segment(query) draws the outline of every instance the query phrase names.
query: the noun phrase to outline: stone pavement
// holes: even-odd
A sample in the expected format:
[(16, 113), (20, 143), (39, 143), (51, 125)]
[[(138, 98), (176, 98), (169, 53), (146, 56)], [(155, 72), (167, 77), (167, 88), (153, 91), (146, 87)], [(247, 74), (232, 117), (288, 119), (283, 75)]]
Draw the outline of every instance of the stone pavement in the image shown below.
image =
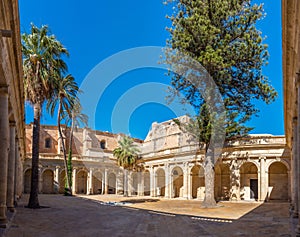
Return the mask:
[(67, 197), (60, 195), (39, 195), (40, 204), (47, 207), (34, 210), (23, 207), (27, 204), (28, 196), (24, 195), (20, 202), (15, 216), (9, 226), (2, 235), (6, 237), (50, 237), (54, 236), (73, 237), (107, 236), (118, 237), (141, 236), (176, 237), (186, 236), (190, 237), (199, 236), (262, 236), (267, 237), (290, 236), (291, 230), (288, 209), (289, 203), (237, 203), (225, 202), (219, 203), (221, 207), (213, 209), (200, 209), (201, 202), (193, 200), (172, 200), (149, 198), (126, 198), (114, 195), (103, 195), (72, 197)]

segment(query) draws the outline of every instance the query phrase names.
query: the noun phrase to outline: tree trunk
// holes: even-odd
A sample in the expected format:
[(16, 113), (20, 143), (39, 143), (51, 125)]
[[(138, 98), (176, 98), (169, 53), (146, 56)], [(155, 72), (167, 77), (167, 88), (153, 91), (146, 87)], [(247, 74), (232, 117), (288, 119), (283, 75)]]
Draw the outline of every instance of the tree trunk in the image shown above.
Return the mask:
[(205, 160), (204, 170), (205, 180), (205, 197), (203, 202), (202, 203), (202, 207), (207, 208), (212, 208), (217, 207), (217, 205), (214, 196), (214, 180), (215, 176), (214, 165), (213, 155), (208, 152), (206, 155)]
[(73, 139), (74, 125), (74, 121), (73, 112), (72, 114), (72, 118), (70, 134), (69, 146), (68, 157), (68, 174), (69, 180), (70, 190), (72, 190), (72, 147)]
[(66, 154), (66, 150), (64, 141), (61, 129), (60, 121), (61, 107), (61, 101), (59, 101), (58, 115), (57, 119), (59, 134), (61, 141), (63, 152), (64, 164), (65, 170), (66, 186), (65, 191), (65, 195), (72, 195), (72, 192), (70, 188), (70, 182), (68, 172), (67, 159)]
[(40, 126), (40, 118), (42, 106), (41, 103), (37, 103), (35, 104), (34, 105), (34, 120), (33, 124), (32, 143), (32, 168), (31, 183), (31, 187), (29, 200), (28, 207), (31, 208), (40, 208), (38, 197), (39, 187), (39, 146)]
[(128, 170), (126, 169), (124, 169), (124, 197), (128, 197)]

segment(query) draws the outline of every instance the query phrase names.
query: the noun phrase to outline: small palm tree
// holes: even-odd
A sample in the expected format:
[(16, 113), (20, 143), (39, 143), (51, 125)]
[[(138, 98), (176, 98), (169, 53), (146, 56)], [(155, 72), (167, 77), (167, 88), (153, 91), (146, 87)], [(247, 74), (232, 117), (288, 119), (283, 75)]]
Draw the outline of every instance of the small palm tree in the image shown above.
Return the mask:
[[(68, 170), (67, 160), (66, 147), (65, 142), (62, 131), (61, 124), (62, 119), (67, 115), (64, 114), (71, 114), (73, 109), (76, 102), (78, 102), (77, 97), (77, 93), (79, 89), (77, 84), (73, 76), (69, 74), (66, 76), (62, 76), (59, 70), (56, 75), (56, 82), (55, 86), (54, 95), (50, 101), (48, 99), (47, 108), (52, 116), (54, 115), (55, 109), (58, 105), (57, 120), (59, 135), (59, 139), (61, 139), (63, 154), (65, 170)], [(65, 193), (67, 195), (72, 195), (71, 186), (71, 182), (70, 178), (65, 171), (66, 188)]]
[(123, 136), (118, 142), (119, 146), (118, 147), (114, 149), (113, 154), (117, 159), (117, 164), (121, 167), (123, 167), (125, 171), (124, 184), (124, 196), (128, 196), (128, 170), (132, 169), (136, 166), (138, 158), (138, 154), (140, 151), (134, 143), (133, 139), (127, 136)]
[(32, 171), (30, 196), (28, 206), (30, 208), (40, 208), (38, 197), (39, 171), (38, 172), (39, 160), (39, 147), (35, 144), (39, 144), (40, 132), (40, 119), (43, 103), (52, 97), (55, 87), (53, 78), (56, 70), (66, 70), (66, 66), (60, 57), (69, 53), (64, 46), (58, 41), (54, 35), (49, 35), (49, 30), (47, 26), (42, 26), (40, 29), (33, 24), (31, 26), (31, 32), (22, 34), (22, 45), (23, 63), (24, 81), (25, 99), (33, 105), (34, 115), (32, 141)]

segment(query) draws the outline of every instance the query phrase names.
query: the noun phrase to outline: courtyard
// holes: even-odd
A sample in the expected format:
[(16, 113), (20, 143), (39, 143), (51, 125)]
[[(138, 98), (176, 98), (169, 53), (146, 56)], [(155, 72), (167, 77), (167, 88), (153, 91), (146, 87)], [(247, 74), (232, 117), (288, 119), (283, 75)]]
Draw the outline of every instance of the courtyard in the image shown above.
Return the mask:
[(135, 236), (255, 236), (290, 236), (292, 226), (289, 218), (289, 202), (269, 202), (265, 203), (255, 202), (219, 202), (219, 208), (205, 209), (200, 208), (201, 201), (193, 200), (147, 198), (137, 197), (125, 197), (118, 195), (85, 195), (69, 197), (61, 195), (40, 195), (40, 203), (44, 208), (34, 210), (26, 208), (28, 195), (24, 195), (20, 201), (9, 227), (1, 234), (6, 237), (57, 236)]

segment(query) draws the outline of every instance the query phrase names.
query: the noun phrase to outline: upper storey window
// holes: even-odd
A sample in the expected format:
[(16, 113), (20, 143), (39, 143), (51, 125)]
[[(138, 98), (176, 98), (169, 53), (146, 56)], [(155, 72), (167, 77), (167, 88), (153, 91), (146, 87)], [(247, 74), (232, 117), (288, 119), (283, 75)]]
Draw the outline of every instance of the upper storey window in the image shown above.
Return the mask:
[(51, 139), (50, 138), (46, 138), (45, 141), (45, 148), (51, 148)]
[(102, 149), (106, 149), (106, 144), (105, 140), (102, 140), (100, 143), (100, 148)]

